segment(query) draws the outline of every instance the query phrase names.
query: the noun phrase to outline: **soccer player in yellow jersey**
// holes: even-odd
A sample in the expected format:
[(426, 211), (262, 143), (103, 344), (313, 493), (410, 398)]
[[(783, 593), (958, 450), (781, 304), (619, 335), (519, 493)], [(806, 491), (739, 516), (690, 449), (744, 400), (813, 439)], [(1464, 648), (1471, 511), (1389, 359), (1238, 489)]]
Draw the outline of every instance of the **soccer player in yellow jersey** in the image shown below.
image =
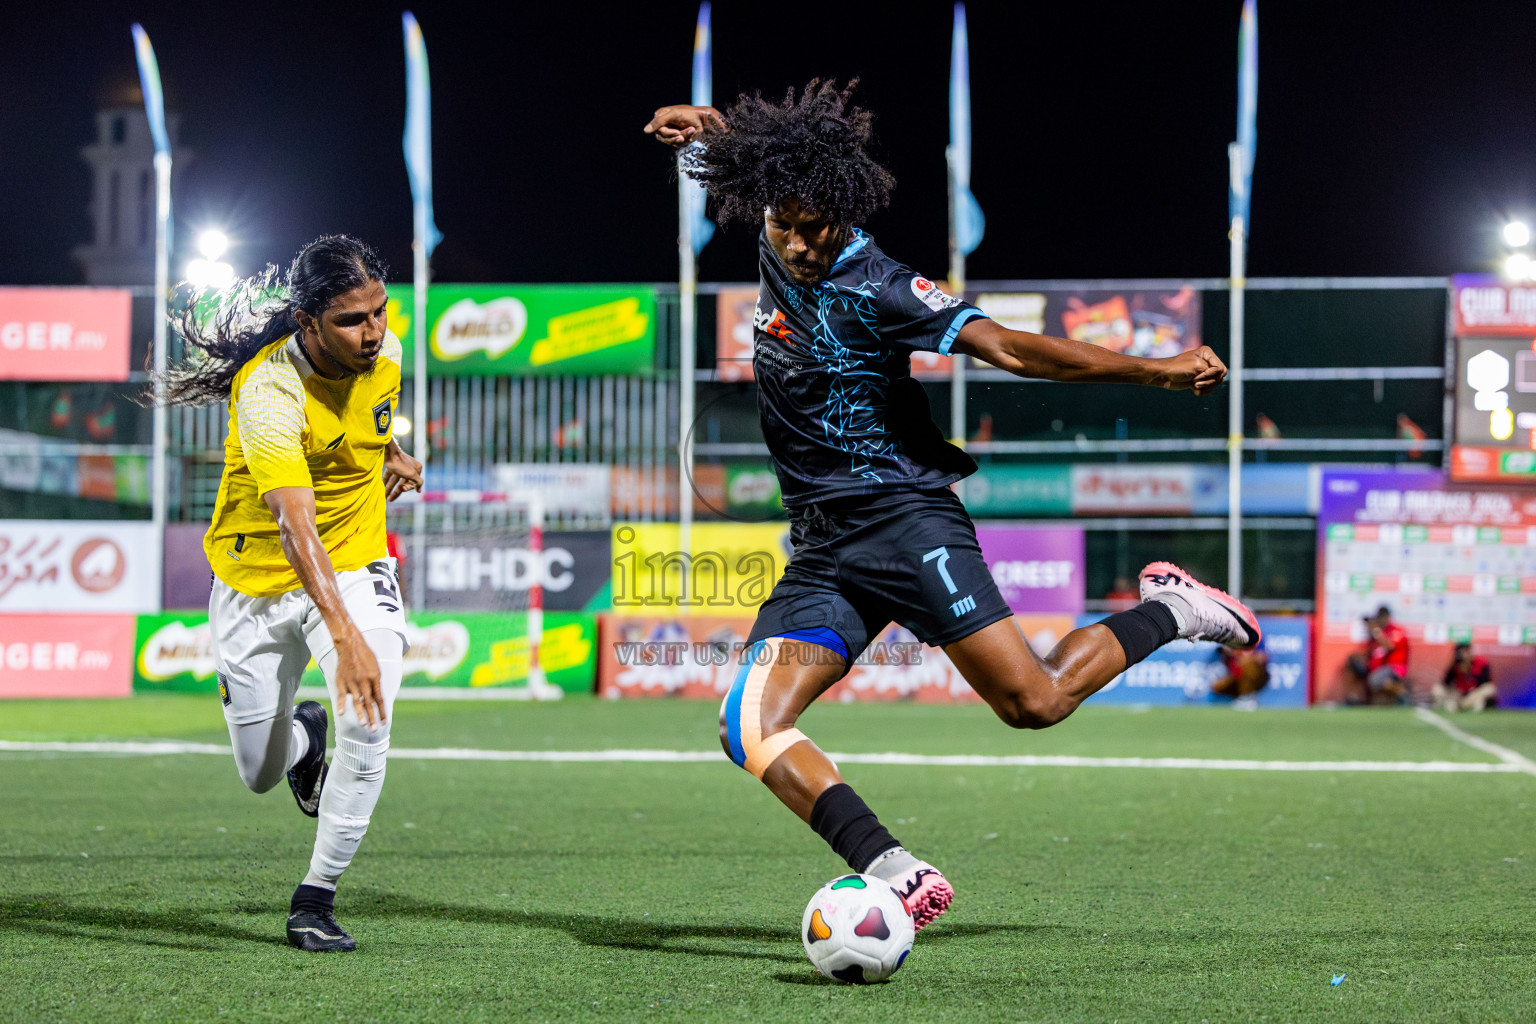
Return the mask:
[[(223, 476), (205, 549), (215, 575), (209, 607), (219, 689), (241, 779), (255, 792), (266, 792), (286, 774), (302, 812), (320, 819), (309, 871), (293, 896), (287, 927), (288, 942), (313, 952), (353, 950), (356, 942), (334, 920), (334, 892), (364, 833), (382, 788), (392, 708), (402, 677), (405, 625), (394, 563), (386, 551), (385, 502), (422, 485), (422, 465), (395, 445), (391, 429), (401, 381), (401, 344), (386, 326), (385, 266), (367, 244), (345, 236), (327, 236), (304, 247), (288, 272), (286, 301), (274, 302), (275, 271), (244, 283), (209, 322), (188, 311), (177, 330), (199, 356), (167, 374), (167, 400), (175, 405), (227, 400), (231, 412)], [(311, 655), (324, 674), (336, 720), (336, 754), (329, 770), (325, 758), (327, 715), (319, 702), (292, 702)]]

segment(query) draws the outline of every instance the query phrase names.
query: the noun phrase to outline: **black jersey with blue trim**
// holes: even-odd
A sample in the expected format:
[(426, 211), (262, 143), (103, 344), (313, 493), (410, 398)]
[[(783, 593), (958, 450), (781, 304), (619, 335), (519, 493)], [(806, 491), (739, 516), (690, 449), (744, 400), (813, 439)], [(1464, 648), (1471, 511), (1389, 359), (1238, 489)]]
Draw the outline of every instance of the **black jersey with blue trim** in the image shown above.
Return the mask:
[[(754, 315), (754, 368), (764, 435), (780, 482), (783, 502), (790, 508), (835, 498), (945, 487), (965, 474), (917, 462), (903, 442), (901, 416), (911, 417), (910, 352), (921, 349), (948, 355), (963, 324), (986, 315), (975, 307), (942, 291), (930, 280), (885, 255), (869, 235), (856, 228), (826, 277), (807, 286), (790, 279), (763, 233), (760, 237), (760, 291)], [(923, 420), (929, 417), (925, 400), (918, 394)]]

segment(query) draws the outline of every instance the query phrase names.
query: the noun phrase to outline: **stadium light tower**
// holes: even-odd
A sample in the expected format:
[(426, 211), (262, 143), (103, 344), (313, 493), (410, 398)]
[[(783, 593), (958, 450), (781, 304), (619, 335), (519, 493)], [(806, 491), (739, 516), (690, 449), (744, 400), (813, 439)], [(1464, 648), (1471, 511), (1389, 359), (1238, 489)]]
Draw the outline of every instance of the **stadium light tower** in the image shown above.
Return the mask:
[(226, 233), (216, 228), (209, 228), (199, 233), (196, 242), (200, 257), (189, 261), (186, 268), (186, 279), (196, 287), (220, 289), (229, 287), (236, 280), (232, 264), (220, 260), (230, 247), (230, 240)]
[(1502, 231), (1503, 238), (1507, 246), (1516, 249), (1522, 248), (1531, 242), (1531, 229), (1524, 221), (1512, 220), (1504, 225)]

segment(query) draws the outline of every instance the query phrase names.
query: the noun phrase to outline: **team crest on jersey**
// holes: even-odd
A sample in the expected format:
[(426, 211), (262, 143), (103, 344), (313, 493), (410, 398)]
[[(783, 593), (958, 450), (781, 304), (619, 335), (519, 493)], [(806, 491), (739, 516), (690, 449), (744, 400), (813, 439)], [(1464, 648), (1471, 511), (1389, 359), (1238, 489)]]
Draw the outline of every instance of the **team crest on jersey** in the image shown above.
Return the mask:
[(936, 312), (957, 304), (959, 300), (943, 291), (931, 280), (920, 276), (912, 278), (911, 289), (914, 295), (927, 306)]
[(227, 707), (232, 704), (232, 699), (229, 692), (226, 678), (220, 673), (217, 678), (218, 682), (218, 691), (222, 704)]
[(392, 415), (389, 401), (385, 400), (372, 409), (377, 436), (386, 436), (390, 434), (392, 421)]

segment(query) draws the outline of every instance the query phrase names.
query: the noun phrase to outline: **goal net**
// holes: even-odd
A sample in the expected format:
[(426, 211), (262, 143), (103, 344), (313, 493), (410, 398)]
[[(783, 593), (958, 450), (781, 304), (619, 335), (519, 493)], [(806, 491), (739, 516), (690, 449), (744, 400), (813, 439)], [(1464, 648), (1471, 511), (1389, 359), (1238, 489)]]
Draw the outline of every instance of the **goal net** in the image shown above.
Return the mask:
[(557, 699), (563, 691), (548, 681), (540, 656), (544, 635), (543, 594), (546, 570), (544, 554), (544, 514), (539, 500), (491, 492), (427, 492), (390, 503), (388, 521), (392, 550), (400, 560), (401, 590), (411, 619), (412, 651), (406, 655), (406, 675), (413, 695), (455, 698)]

